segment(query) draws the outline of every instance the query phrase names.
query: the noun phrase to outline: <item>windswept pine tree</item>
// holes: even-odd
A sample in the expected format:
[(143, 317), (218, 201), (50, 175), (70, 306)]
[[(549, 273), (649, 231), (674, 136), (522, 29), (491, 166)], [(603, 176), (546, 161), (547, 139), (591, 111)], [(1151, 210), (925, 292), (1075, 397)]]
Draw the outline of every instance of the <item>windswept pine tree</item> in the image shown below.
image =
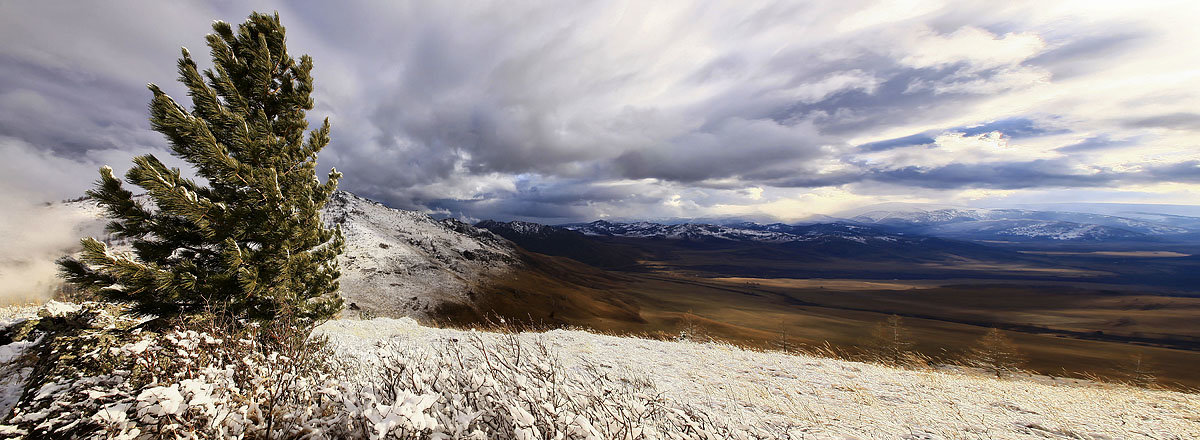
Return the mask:
[(124, 180), (145, 190), (149, 203), (141, 203), (106, 166), (100, 170), (101, 178), (88, 195), (103, 207), (112, 220), (106, 230), (116, 238), (132, 240), (133, 255), (117, 253), (95, 238), (83, 238), (83, 256), (58, 261), (64, 277), (82, 290), (109, 300), (130, 303), (134, 312), (164, 316), (209, 310), (263, 321), (284, 314), (310, 319), (324, 319), (339, 311), (343, 302), (337, 294), (339, 271), (336, 259), (345, 246), (340, 230), (325, 228), (319, 214), (342, 175), (333, 169), (323, 184), (315, 175), (317, 154), (330, 140), (328, 119), (318, 128), (309, 132), (305, 112), (313, 108), (312, 59), (306, 55), (296, 61), (286, 50), (285, 31), (277, 15), (253, 14), (235, 30), (227, 22), (213, 22), (214, 32), (206, 36), (214, 67), (201, 72), (185, 47), (178, 62), (179, 80), (187, 87), (193, 106), (190, 111), (151, 83), (150, 125), (168, 139), (174, 155), (192, 165), (204, 184), (183, 177), (179, 168), (169, 168), (153, 155), (136, 156)]

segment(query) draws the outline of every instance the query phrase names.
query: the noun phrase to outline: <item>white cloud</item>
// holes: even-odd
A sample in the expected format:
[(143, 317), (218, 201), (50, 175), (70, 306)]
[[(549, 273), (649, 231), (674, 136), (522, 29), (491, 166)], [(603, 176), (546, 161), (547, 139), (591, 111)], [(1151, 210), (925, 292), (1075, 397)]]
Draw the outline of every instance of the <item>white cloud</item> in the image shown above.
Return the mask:
[(903, 52), (902, 63), (916, 68), (940, 67), (963, 62), (969, 64), (972, 69), (977, 70), (1014, 65), (1030, 58), (1043, 51), (1046, 45), (1040, 36), (1033, 32), (1011, 33), (999, 36), (975, 26), (964, 26), (948, 34), (939, 34), (931, 29), (923, 29), (911, 36)]
[(1061, 156), (1052, 149), (1039, 150), (1036, 146), (1028, 147), (1023, 140), (1012, 141), (999, 131), (992, 132), (976, 135), (968, 135), (958, 132), (945, 132), (936, 136), (932, 145), (911, 146), (861, 154), (856, 157), (868, 165), (882, 169), (896, 169), (910, 167), (932, 168), (954, 164), (976, 164), (994, 162), (1006, 162), (1052, 158)]

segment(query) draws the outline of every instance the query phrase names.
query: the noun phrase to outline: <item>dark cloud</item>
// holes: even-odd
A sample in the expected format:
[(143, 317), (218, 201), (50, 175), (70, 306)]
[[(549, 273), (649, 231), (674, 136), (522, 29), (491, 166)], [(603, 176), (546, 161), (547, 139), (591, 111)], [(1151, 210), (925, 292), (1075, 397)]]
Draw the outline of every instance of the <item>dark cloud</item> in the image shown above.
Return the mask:
[(1103, 150), (1125, 147), (1136, 145), (1140, 140), (1136, 138), (1122, 139), (1114, 139), (1107, 135), (1096, 136), (1090, 137), (1080, 142), (1058, 148), (1057, 151), (1070, 153)]
[(812, 117), (823, 133), (834, 135), (849, 135), (897, 126), (918, 119), (953, 114), (955, 107), (966, 106), (982, 97), (959, 93), (940, 94), (929, 88), (913, 90), (913, 86), (922, 82), (939, 82), (952, 77), (965, 66), (955, 65), (938, 68), (908, 68), (899, 65), (894, 59), (888, 67), (881, 66), (882, 83), (873, 91), (853, 90), (841, 91), (817, 102), (794, 104), (776, 114), (775, 119), (785, 121)]
[(1086, 35), (1067, 35), (1063, 37), (1066, 41), (1028, 60), (1027, 64), (1044, 68), (1050, 71), (1056, 79), (1063, 80), (1093, 72), (1098, 65), (1136, 49), (1145, 44), (1152, 43), (1152, 38), (1148, 35), (1149, 31), (1132, 29), (1132, 26), (1124, 26), (1115, 32), (1110, 28), (1101, 33)]
[(1037, 160), (1024, 162), (973, 164), (952, 164), (936, 168), (906, 167), (901, 169), (876, 171), (865, 176), (864, 180), (935, 189), (968, 188), (1017, 189), (1045, 187), (1091, 187), (1108, 185), (1123, 177), (1123, 174), (1102, 170), (1086, 173), (1074, 173), (1069, 171), (1071, 164), (1058, 160)]
[[(47, 2), (0, 2), (0, 132), (25, 163), (73, 164), (70, 169), (88, 169), (146, 152), (164, 153), (167, 144), (146, 123), (147, 82), (156, 82), (186, 104), (186, 93), (174, 81), (179, 45), (199, 55), (211, 18), (239, 22), (251, 10), (278, 10), (289, 29), (289, 49), (315, 57), (316, 103), (311, 119), (332, 118), (333, 142), (321, 156), (321, 167), (335, 166), (347, 174), (342, 187), (399, 207), (466, 217), (580, 220), (603, 215), (633, 217), (702, 215), (717, 205), (756, 203), (766, 187), (798, 189), (880, 183), (923, 189), (1094, 187), (1137, 181), (1193, 181), (1195, 170), (1185, 163), (1121, 171), (1074, 172), (1080, 165), (1063, 159), (902, 167), (866, 162), (857, 156), (922, 145), (936, 153), (936, 138), (944, 132), (975, 136), (998, 131), (1014, 141), (1076, 130), (1051, 110), (991, 112), (985, 105), (997, 96), (1098, 71), (1116, 53), (1134, 53), (1155, 43), (1155, 29), (1130, 22), (1055, 26), (1031, 22), (1020, 7), (998, 8), (985, 1), (846, 30), (841, 23), (864, 9), (859, 3), (680, 4), (634, 2), (622, 5), (587, 1), (458, 4), (427, 2), (371, 4), (317, 2), (205, 3), (72, 3)], [(948, 44), (961, 30), (980, 30), (988, 42), (1013, 42), (1012, 34), (1037, 34), (1046, 48), (1006, 59), (986, 58), (992, 48), (927, 53), (915, 62), (911, 53), (923, 44)], [(1200, 116), (1193, 113), (1132, 114), (1120, 118), (1122, 129), (1200, 130)], [(1057, 149), (1064, 153), (1135, 148), (1142, 140), (1135, 133), (1078, 133), (1085, 141)], [(892, 133), (913, 134), (854, 146)]]
[(151, 132), (145, 110), (150, 94), (143, 82), (131, 84), (108, 77), (91, 75), (73, 70), (51, 68), (0, 55), (0, 133), (21, 139), (60, 154), (75, 155), (98, 149), (127, 149), (149, 146), (164, 146), (161, 136)]
[(917, 134), (858, 145), (856, 148), (862, 151), (871, 152), (883, 151), (897, 148), (913, 146), (932, 145), (936, 140), (928, 134), (924, 133)]

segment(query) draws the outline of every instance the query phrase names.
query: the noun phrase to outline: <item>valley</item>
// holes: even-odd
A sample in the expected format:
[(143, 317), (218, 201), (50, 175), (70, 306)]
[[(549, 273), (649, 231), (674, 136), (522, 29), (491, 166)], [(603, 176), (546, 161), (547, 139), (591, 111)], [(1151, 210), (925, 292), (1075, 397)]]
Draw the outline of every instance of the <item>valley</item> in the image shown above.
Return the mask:
[[(608, 305), (619, 304), (625, 317), (602, 313), (580, 320), (527, 312), (523, 317), (501, 314), (556, 325), (581, 325), (603, 331), (671, 338), (687, 327), (714, 338), (760, 348), (777, 349), (783, 339), (792, 345), (814, 348), (827, 345), (851, 355), (865, 346), (875, 325), (893, 314), (901, 316), (911, 332), (915, 350), (939, 362), (960, 360), (979, 336), (992, 327), (1007, 330), (1028, 359), (1027, 368), (1050, 376), (1121, 378), (1135, 355), (1149, 360), (1161, 383), (1179, 388), (1200, 387), (1200, 376), (1192, 367), (1200, 362), (1200, 298), (1195, 288), (1197, 259), (1181, 252), (1140, 250), (1126, 242), (1104, 251), (1104, 243), (1074, 243), (1068, 252), (1046, 243), (1009, 246), (883, 233), (872, 237), (825, 235), (801, 241), (728, 240), (699, 237), (669, 239), (661, 235), (633, 236), (569, 234), (569, 230), (543, 231), (541, 236), (514, 235), (494, 226), (490, 229), (524, 247), (587, 261), (593, 254), (607, 257), (591, 262), (598, 266), (620, 254), (637, 260), (637, 264), (606, 268), (582, 265), (604, 284), (596, 289), (555, 293), (565, 298), (578, 294)], [(537, 297), (535, 286), (527, 286), (521, 298)]]
[(955, 284), (964, 280), (924, 280), (899, 283), (852, 280), (786, 280), (771, 278), (707, 278), (658, 272), (625, 274), (606, 280), (606, 285), (595, 289), (561, 288), (547, 292), (543, 287), (507, 287), (485, 306), (506, 319), (552, 325), (582, 326), (605, 332), (672, 338), (689, 326), (710, 337), (758, 348), (777, 349), (782, 338), (793, 344), (815, 349), (827, 343), (851, 355), (867, 343), (872, 328), (892, 313), (904, 317), (917, 351), (936, 360), (957, 361), (989, 327), (1007, 329), (1027, 357), (1030, 369), (1049, 375), (1079, 377), (1094, 375), (1119, 379), (1129, 358), (1139, 354), (1152, 361), (1160, 382), (1183, 387), (1200, 387), (1194, 366), (1200, 361), (1200, 331), (1193, 321), (1200, 312), (1200, 299), (1136, 294), (1057, 285)]
[[(1200, 375), (1191, 367), (1200, 362), (1200, 290), (1200, 249), (1188, 242), (1077, 240), (993, 243), (983, 239), (971, 241), (914, 234), (867, 224), (837, 223), (801, 225), (679, 225), (595, 223), (561, 227), (517, 222), (483, 222), (476, 226), (393, 208), (340, 191), (325, 208), (324, 221), (343, 228), (348, 249), (340, 259), (346, 318), (410, 317), (452, 328), (485, 324), (497, 319), (549, 327), (583, 327), (605, 332), (670, 339), (686, 330), (749, 347), (776, 349), (782, 345), (815, 348), (826, 344), (851, 356), (861, 350), (875, 325), (893, 314), (903, 317), (918, 352), (935, 360), (957, 361), (989, 327), (1007, 329), (1035, 371), (1051, 375), (1120, 377), (1129, 358), (1139, 354), (1151, 362), (1160, 382), (1176, 387), (1200, 387)], [(97, 234), (101, 228), (100, 212), (87, 200), (49, 206), (54, 212), (84, 219), (76, 228), (80, 233)]]

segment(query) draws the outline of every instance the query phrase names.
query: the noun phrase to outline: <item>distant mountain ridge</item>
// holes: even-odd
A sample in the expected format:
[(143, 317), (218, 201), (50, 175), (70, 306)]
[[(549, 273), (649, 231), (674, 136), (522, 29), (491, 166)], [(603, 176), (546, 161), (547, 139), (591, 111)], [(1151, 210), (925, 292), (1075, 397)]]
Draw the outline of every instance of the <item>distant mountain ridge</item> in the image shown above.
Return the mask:
[(476, 225), (503, 234), (527, 237), (537, 233), (544, 237), (557, 232), (550, 228), (574, 231), (587, 236), (703, 241), (745, 241), (769, 243), (787, 243), (837, 239), (864, 242), (868, 240), (897, 240), (904, 237), (922, 236), (974, 241), (1097, 243), (1114, 241), (1200, 243), (1200, 218), (1168, 214), (1138, 213), (1130, 217), (1092, 213), (1006, 208), (973, 208), (932, 205), (890, 203), (876, 206), (883, 209), (858, 209), (845, 218), (822, 216), (795, 223), (762, 223), (725, 219), (719, 223), (692, 222), (666, 223), (647, 221), (622, 222), (599, 220), (586, 223), (570, 223), (551, 226), (528, 222), (505, 222), (486, 221)]
[(862, 242), (869, 240), (896, 241), (901, 238), (895, 234), (871, 227), (846, 223), (826, 223), (806, 225), (790, 225), (782, 223), (763, 224), (744, 222), (725, 225), (718, 225), (699, 223), (665, 224), (648, 222), (620, 223), (599, 220), (595, 222), (557, 225), (561, 228), (579, 232), (585, 235), (596, 236), (669, 239), (701, 241), (705, 240), (750, 241), (772, 243), (786, 243), (811, 241), (823, 239), (840, 239)]
[(487, 230), (511, 241), (528, 250), (549, 255), (564, 256), (596, 267), (625, 269), (634, 268), (638, 265), (636, 253), (619, 250), (595, 242), (582, 233), (565, 228), (521, 221), (503, 222), (487, 220), (475, 224), (475, 227)]
[[(1176, 238), (1200, 232), (1200, 219), (1166, 215), (1159, 221), (1147, 218), (1133, 218), (1087, 213), (1017, 209), (959, 208), (923, 209), (916, 208), (905, 210), (878, 210), (863, 212), (847, 220), (861, 224), (875, 225), (902, 232), (952, 238), (980, 240), (1073, 241), (1139, 240), (1163, 238)], [(1196, 221), (1193, 226), (1189, 219)]]

